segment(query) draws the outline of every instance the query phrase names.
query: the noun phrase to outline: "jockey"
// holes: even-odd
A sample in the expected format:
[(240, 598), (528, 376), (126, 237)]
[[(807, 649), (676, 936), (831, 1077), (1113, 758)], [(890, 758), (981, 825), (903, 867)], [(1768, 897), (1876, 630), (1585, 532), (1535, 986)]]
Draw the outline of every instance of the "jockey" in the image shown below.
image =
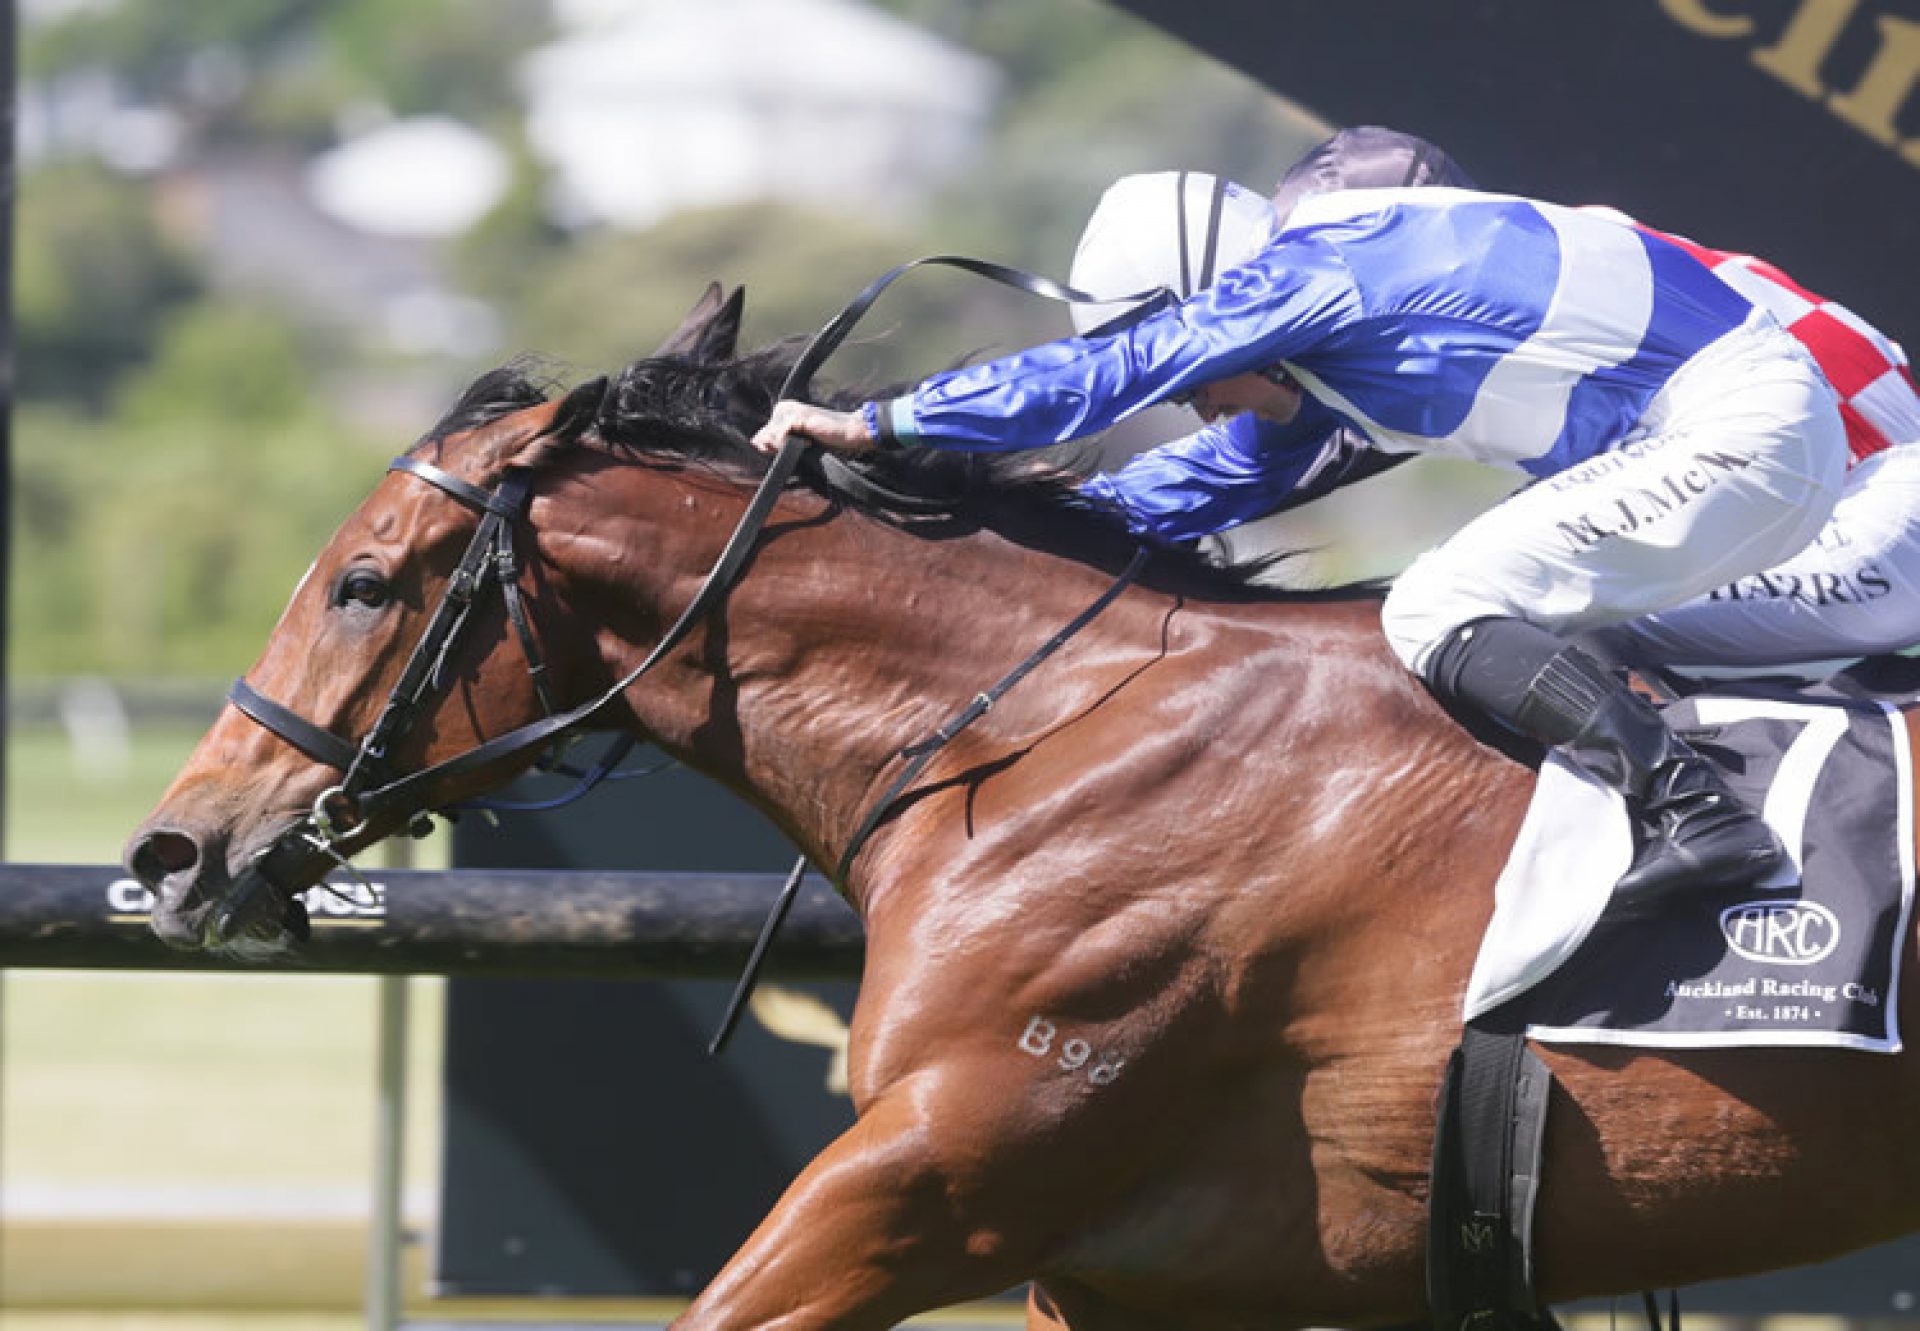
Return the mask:
[[(1084, 489), (1124, 516), (1132, 530), (1170, 540), (1190, 540), (1296, 507), (1414, 458), (1416, 453), (1380, 449), (1308, 396), (1293, 420), (1282, 426), (1248, 413), (1232, 416), (1181, 439), (1137, 455), (1116, 476), (1095, 475)], [(1183, 300), (1208, 284), (1223, 266), (1216, 251), (1211, 269), (1204, 248), (1214, 229), (1202, 223), (1180, 228), (1177, 238), (1165, 235), (1168, 183), (1163, 175), (1126, 176), (1109, 188), (1083, 232), (1070, 271), (1069, 284), (1085, 293), (1132, 293), (1164, 288)], [(1272, 214), (1283, 221), (1304, 197), (1340, 189), (1440, 186), (1474, 189), (1476, 184), (1445, 151), (1424, 140), (1380, 127), (1346, 128), (1311, 151), (1284, 174), (1271, 200)], [(1219, 207), (1219, 248), (1231, 254), (1250, 253), (1272, 222), (1231, 186)], [(1075, 329), (1084, 336), (1132, 309), (1122, 304), (1080, 303), (1068, 307)], [(1185, 215), (1197, 224), (1209, 209), (1209, 176), (1181, 174), (1177, 187), (1185, 194)], [(1183, 255), (1176, 272), (1169, 257)]]
[[(1831, 520), (1815, 540), (1787, 562), (1728, 584), (1685, 604), (1589, 635), (1589, 640), (1623, 663), (1693, 672), (1839, 662), (1920, 644), (1920, 449), (1900, 446), (1920, 443), (1920, 397), (1901, 347), (1848, 308), (1809, 291), (1778, 267), (1752, 256), (1709, 249), (1683, 237), (1655, 232), (1692, 253), (1753, 304), (1768, 311), (1807, 348), (1838, 395), (1848, 437), (1850, 470)], [(1444, 150), (1415, 136), (1379, 127), (1356, 127), (1336, 133), (1285, 173), (1272, 202), (1283, 219), (1303, 197), (1332, 190), (1427, 184), (1473, 186)], [(1143, 528), (1142, 513), (1192, 504), (1191, 481), (1183, 494), (1179, 469), (1156, 450), (1133, 460), (1117, 477), (1095, 476), (1087, 486)], [(1293, 506), (1408, 457), (1380, 452), (1345, 430), (1326, 439), (1313, 483), (1299, 487), (1275, 508)], [(1091, 292), (1131, 290), (1145, 256), (1118, 246), (1083, 243), (1071, 280)], [(1169, 446), (1173, 453), (1206, 447), (1207, 430)], [(1075, 306), (1075, 325), (1086, 332), (1090, 317)], [(1596, 210), (1649, 230), (1615, 209)], [(1189, 507), (1185, 521), (1193, 523), (1201, 510)]]
[[(1644, 700), (1566, 636), (1673, 607), (1800, 552), (1831, 514), (1846, 469), (1847, 439), (1834, 394), (1801, 344), (1679, 246), (1613, 218), (1527, 199), (1452, 188), (1347, 190), (1304, 197), (1283, 228), (1267, 200), (1221, 180), (1172, 172), (1108, 194), (1088, 233), (1111, 229), (1127, 249), (1150, 220), (1134, 191), (1158, 189), (1165, 203), (1152, 252), (1190, 258), (1180, 236), (1202, 236), (1192, 295), (1127, 323), (928, 379), (911, 393), (848, 413), (782, 401), (753, 442), (771, 452), (792, 432), (848, 453), (908, 445), (994, 450), (1042, 447), (1098, 433), (1156, 401), (1190, 401), (1205, 423), (1251, 414), (1253, 455), (1226, 456), (1227, 428), (1213, 431), (1216, 457), (1190, 452), (1178, 465), (1212, 504), (1221, 526), (1255, 515), (1237, 496), (1259, 493), (1268, 510), (1313, 477), (1326, 440), (1343, 425), (1377, 451), (1461, 456), (1517, 470), (1536, 479), (1412, 564), (1386, 598), (1382, 622), (1395, 655), (1443, 700), (1479, 711), (1567, 756), (1632, 801), (1648, 832), (1614, 895), (1624, 912), (1645, 913), (1682, 885), (1754, 882), (1785, 858), (1772, 833)], [(1139, 529), (1165, 535), (1198, 535), (1190, 521), (1146, 519)]]

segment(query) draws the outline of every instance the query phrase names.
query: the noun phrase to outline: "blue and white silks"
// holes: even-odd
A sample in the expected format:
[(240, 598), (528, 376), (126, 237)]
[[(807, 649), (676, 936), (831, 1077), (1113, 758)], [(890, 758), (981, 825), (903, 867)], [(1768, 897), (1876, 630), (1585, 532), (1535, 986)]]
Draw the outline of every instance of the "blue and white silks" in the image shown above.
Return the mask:
[(929, 379), (910, 395), (874, 406), (903, 442), (983, 451), (1042, 447), (1102, 432), (1150, 404), (1234, 374), (1282, 364), (1312, 397), (1294, 423), (1284, 427), (1248, 419), (1210, 427), (1095, 486), (1141, 529), (1179, 538), (1262, 517), (1323, 471), (1338, 426), (1349, 425), (1379, 451), (1459, 456), (1550, 477), (1608, 450), (1628, 436), (1657, 393), (1701, 350), (1742, 325), (1753, 307), (1681, 249), (1610, 218), (1514, 197), (1440, 188), (1341, 191), (1304, 199), (1270, 248), (1186, 302), (1103, 338), (1068, 339)]

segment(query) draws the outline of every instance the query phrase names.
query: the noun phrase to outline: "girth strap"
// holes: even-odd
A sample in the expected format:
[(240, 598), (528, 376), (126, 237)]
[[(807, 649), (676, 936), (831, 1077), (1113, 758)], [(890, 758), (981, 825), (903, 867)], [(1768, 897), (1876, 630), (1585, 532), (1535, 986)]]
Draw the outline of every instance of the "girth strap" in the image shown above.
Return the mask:
[(1428, 1293), (1436, 1331), (1503, 1331), (1556, 1326), (1554, 1316), (1540, 1306), (1533, 1278), (1532, 1229), (1551, 1076), (1518, 1030), (1497, 1030), (1469, 1022), (1448, 1066), (1439, 1109), (1429, 1204)]

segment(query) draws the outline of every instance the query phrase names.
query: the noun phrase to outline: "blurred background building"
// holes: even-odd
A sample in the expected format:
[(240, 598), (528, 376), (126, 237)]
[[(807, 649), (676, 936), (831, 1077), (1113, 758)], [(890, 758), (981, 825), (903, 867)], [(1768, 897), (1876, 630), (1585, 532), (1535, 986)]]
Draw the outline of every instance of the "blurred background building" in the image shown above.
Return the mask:
[[(1083, 0), (948, 4), (854, 0), (334, 0), (236, 0), (182, 8), (96, 0), (34, 0), (25, 9), (20, 110), (18, 488), (14, 664), (23, 686), (73, 673), (177, 677), (230, 674), (261, 639), (299, 568), (372, 477), (477, 371), (524, 352), (551, 358), (562, 375), (610, 369), (650, 350), (709, 278), (749, 287), (749, 341), (807, 334), (874, 274), (917, 254), (956, 249), (1060, 275), (1085, 212), (1113, 174), (1177, 164), (1217, 169), (1265, 185), (1324, 130), (1313, 118), (1121, 12)], [(862, 384), (916, 377), (965, 357), (1056, 334), (1066, 326), (1057, 309), (937, 272), (900, 287), (829, 375)]]

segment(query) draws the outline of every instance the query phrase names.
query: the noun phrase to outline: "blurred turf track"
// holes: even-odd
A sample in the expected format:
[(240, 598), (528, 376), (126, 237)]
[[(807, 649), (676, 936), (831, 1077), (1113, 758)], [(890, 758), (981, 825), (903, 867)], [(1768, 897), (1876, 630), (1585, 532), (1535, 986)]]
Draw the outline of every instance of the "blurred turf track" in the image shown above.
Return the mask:
[[(0, 993), (0, 1329), (310, 1331), (355, 1325), (363, 1280), (364, 1228), (372, 1197), (377, 981), (362, 977), (250, 976), (11, 970)], [(137, 731), (125, 751), (78, 755), (57, 726), (15, 726), (7, 744), (6, 853), (11, 862), (110, 863), (197, 741), (199, 727), (178, 723)], [(411, 980), (406, 1187), (409, 1227), (417, 1237), (429, 1218), (438, 1150), (440, 981)], [(129, 1321), (105, 1309), (339, 1309), (344, 1318), (241, 1321), (194, 1312)], [(409, 1291), (422, 1288), (425, 1248), (410, 1244)]]

